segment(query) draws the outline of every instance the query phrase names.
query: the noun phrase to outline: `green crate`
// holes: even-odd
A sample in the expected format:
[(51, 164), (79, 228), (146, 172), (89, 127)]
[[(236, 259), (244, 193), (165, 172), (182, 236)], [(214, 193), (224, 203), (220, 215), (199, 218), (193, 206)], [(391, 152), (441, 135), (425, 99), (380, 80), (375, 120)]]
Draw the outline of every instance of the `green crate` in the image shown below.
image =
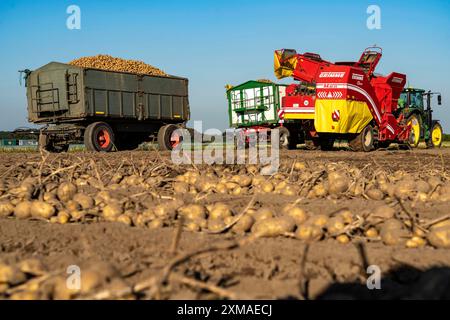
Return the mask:
[(279, 122), (278, 112), (281, 106), (281, 100), (285, 93), (286, 85), (279, 84), (268, 82), (251, 80), (236, 86), (232, 87), (227, 90), (228, 110), (230, 127), (239, 128), (257, 126), (276, 126)]

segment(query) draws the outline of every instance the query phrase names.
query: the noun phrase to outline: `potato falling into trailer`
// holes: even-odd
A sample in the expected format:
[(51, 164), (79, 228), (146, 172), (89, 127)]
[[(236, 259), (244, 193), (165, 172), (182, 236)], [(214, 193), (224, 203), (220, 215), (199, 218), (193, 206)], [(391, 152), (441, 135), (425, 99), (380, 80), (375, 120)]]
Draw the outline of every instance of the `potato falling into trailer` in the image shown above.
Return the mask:
[(88, 151), (105, 151), (134, 149), (142, 142), (157, 138), (160, 149), (169, 151), (180, 142), (174, 132), (177, 128), (184, 127), (190, 116), (188, 93), (188, 79), (169, 75), (158, 69), (138, 61), (119, 59), (106, 56), (97, 56), (78, 59), (68, 64), (52, 62), (33, 71), (26, 71), (26, 79), (29, 121), (38, 124), (44, 124), (39, 139), (39, 146), (49, 151), (59, 152), (67, 150), (70, 143), (84, 142)]

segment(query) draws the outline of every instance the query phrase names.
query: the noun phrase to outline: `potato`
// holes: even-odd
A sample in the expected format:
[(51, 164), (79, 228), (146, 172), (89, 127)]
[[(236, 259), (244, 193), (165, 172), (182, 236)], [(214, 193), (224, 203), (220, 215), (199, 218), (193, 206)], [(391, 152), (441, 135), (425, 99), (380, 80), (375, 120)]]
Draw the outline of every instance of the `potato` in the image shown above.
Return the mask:
[(188, 221), (185, 225), (185, 229), (192, 232), (196, 232), (200, 231), (200, 226), (194, 221)]
[(260, 175), (257, 175), (253, 177), (252, 181), (252, 185), (255, 186), (260, 186), (264, 183), (266, 182), (266, 178), (265, 177)]
[(284, 233), (293, 231), (295, 227), (295, 222), (291, 217), (283, 216), (285, 217), (280, 217), (264, 219), (256, 222), (253, 226), (251, 230), (256, 236), (263, 237), (272, 237), (284, 234)]
[(238, 234), (243, 234), (249, 231), (252, 227), (255, 222), (255, 219), (251, 216), (247, 214), (244, 214), (236, 223), (231, 229), (234, 232)]
[(189, 190), (189, 185), (185, 182), (175, 182), (173, 185), (174, 192), (180, 194), (184, 194), (188, 192)]
[(123, 208), (121, 204), (114, 202), (109, 203), (111, 204), (106, 205), (103, 209), (103, 216), (106, 220), (111, 221), (115, 221), (123, 212)]
[(372, 224), (377, 224), (386, 220), (394, 218), (395, 214), (395, 210), (391, 207), (386, 205), (383, 205), (378, 207), (372, 212), (371, 212), (367, 219), (368, 222)]
[(389, 245), (393, 245), (404, 244), (408, 235), (404, 225), (401, 221), (394, 219), (389, 219), (383, 223), (380, 233), (381, 238), (384, 244)]
[(312, 189), (312, 196), (315, 197), (324, 197), (326, 196), (328, 192), (323, 183), (317, 183)]
[(367, 189), (366, 194), (370, 199), (375, 200), (383, 200), (385, 195), (384, 194), (380, 189), (372, 188), (368, 190)]
[(30, 258), (21, 261), (18, 263), (18, 267), (21, 272), (35, 276), (39, 276), (43, 275), (47, 273), (47, 270), (41, 260), (34, 258)]
[(295, 196), (297, 195), (299, 191), (299, 187), (295, 185), (287, 185), (286, 187), (281, 190), (281, 194), (282, 194), (286, 196)]
[(57, 194), (58, 198), (62, 201), (66, 201), (71, 200), (74, 195), (75, 195), (77, 191), (77, 187), (73, 184), (69, 182), (64, 182), (60, 184), (57, 190)]
[(223, 217), (224, 224), (227, 225), (231, 224), (235, 219), (236, 218), (232, 216), (228, 216), (224, 218)]
[(56, 217), (52, 217), (51, 219), (54, 219), (54, 222), (62, 224), (64, 224), (68, 223), (71, 217), (71, 215), (66, 211), (59, 211)]
[(367, 229), (364, 233), (366, 237), (371, 238), (375, 238), (379, 236), (379, 234), (376, 228), (370, 227), (372, 228)]
[(67, 286), (67, 278), (62, 276), (57, 276), (51, 280), (53, 285), (52, 299), (57, 300), (68, 300), (72, 298), (80, 292), (76, 289), (72, 289)]
[(305, 170), (306, 168), (306, 164), (303, 162), (295, 162), (293, 168), (295, 169), (293, 170), (300, 171)]
[(251, 176), (245, 175), (239, 175), (237, 179), (238, 180), (234, 180), (239, 184), (240, 187), (248, 187), (252, 184), (252, 180), (253, 180)]
[(26, 200), (18, 203), (14, 209), (14, 216), (18, 217), (16, 218), (25, 219), (31, 217), (31, 202), (27, 200)]
[(394, 195), (399, 198), (401, 199), (405, 199), (412, 195), (412, 194), (415, 190), (415, 181), (408, 177), (406, 178), (401, 180), (395, 184), (394, 191)]
[(218, 202), (214, 204), (208, 209), (209, 211), (209, 218), (215, 219), (228, 217), (233, 215), (231, 208), (226, 204), (221, 202)]
[(284, 206), (282, 210), (283, 214), (290, 216), (294, 220), (297, 225), (299, 225), (306, 221), (308, 219), (308, 215), (305, 210), (295, 205), (294, 205), (289, 204)]
[(14, 206), (11, 202), (7, 201), (1, 201), (0, 204), (0, 217), (6, 217), (12, 215), (14, 211)]
[(162, 219), (160, 218), (156, 218), (148, 223), (147, 226), (150, 229), (155, 229), (162, 228), (164, 225), (164, 223)]
[(82, 193), (78, 193), (73, 196), (73, 200), (76, 202), (85, 210), (92, 208), (94, 206), (94, 202), (93, 198), (85, 194)]
[(191, 220), (200, 219), (205, 219), (206, 217), (206, 209), (203, 205), (195, 204), (190, 204), (183, 206), (177, 210), (184, 216), (184, 217)]
[(217, 192), (221, 194), (225, 194), (228, 193), (228, 188), (227, 190), (226, 184), (222, 183), (218, 183), (220, 184), (217, 184), (216, 188)]
[(162, 218), (172, 216), (176, 215), (175, 214), (176, 209), (174, 207), (167, 203), (163, 203), (165, 204), (159, 204), (153, 208), (154, 214), (158, 217)]
[(450, 226), (443, 225), (443, 226), (434, 227), (430, 229), (430, 231), (427, 236), (427, 240), (431, 243), (430, 244), (437, 248), (446, 248), (446, 249), (450, 248)]
[(426, 244), (427, 243), (425, 239), (421, 238), (422, 237), (413, 236), (412, 238), (407, 240), (405, 244), (407, 248), (416, 248), (425, 246)]
[(94, 271), (96, 270), (87, 269), (89, 270), (82, 270), (81, 275), (81, 285), (80, 292), (81, 294), (85, 294), (90, 292), (94, 289), (98, 288), (102, 283), (104, 280), (105, 276), (99, 273), (103, 271), (102, 270)]
[(260, 190), (265, 193), (268, 193), (273, 192), (274, 188), (273, 184), (271, 182), (267, 181), (265, 182), (263, 182), (260, 186)]
[(339, 243), (344, 244), (346, 244), (350, 242), (350, 238), (345, 234), (342, 234), (338, 236), (337, 235), (336, 239)]
[(12, 300), (24, 300), (22, 301), (29, 300), (38, 300), (40, 297), (38, 292), (26, 291), (20, 291), (13, 293), (9, 298)]
[(338, 235), (344, 232), (345, 228), (345, 224), (342, 218), (338, 216), (337, 217), (333, 217), (328, 220), (325, 226), (329, 234), (334, 235)]
[(420, 192), (427, 193), (431, 191), (431, 187), (428, 183), (423, 180), (416, 180), (415, 183), (415, 189)]
[(353, 222), (354, 221), (353, 214), (350, 209), (344, 208), (339, 210), (334, 214), (334, 215), (341, 218), (345, 224), (349, 224)]
[[(85, 212), (79, 210), (75, 210), (70, 212), (71, 219), (74, 221), (78, 221), (82, 220), (85, 216)], [(66, 218), (60, 218), (63, 220)]]
[(257, 221), (268, 219), (274, 217), (274, 214), (272, 210), (268, 208), (264, 207), (263, 207), (259, 209), (253, 214), (253, 218)]
[(322, 228), (325, 227), (329, 219), (329, 217), (325, 215), (321, 214), (319, 214), (313, 216), (306, 221), (309, 223), (315, 225)]
[(304, 241), (319, 241), (323, 236), (323, 232), (322, 228), (316, 225), (307, 223), (299, 226), (298, 227), (295, 234), (296, 238), (297, 238)]
[(331, 194), (339, 194), (344, 192), (348, 190), (350, 182), (348, 178), (344, 173), (332, 172), (328, 174), (328, 192)]
[(37, 200), (36, 200), (31, 203), (30, 210), (31, 216), (36, 217), (47, 219), (50, 219), (54, 215), (56, 211), (54, 207), (51, 205), (43, 201)]
[(217, 232), (221, 230), (225, 227), (225, 224), (223, 220), (221, 219), (208, 219), (208, 229), (212, 232)]
[(129, 226), (132, 226), (132, 220), (130, 216), (123, 214), (121, 214), (121, 215), (117, 217), (115, 221), (125, 224)]
[(72, 211), (80, 210), (81, 208), (80, 204), (77, 202), (73, 200), (69, 200), (65, 203), (65, 207), (69, 212)]
[(26, 281), (26, 276), (19, 268), (1, 263), (0, 264), (0, 283), (5, 283), (13, 286), (17, 285)]

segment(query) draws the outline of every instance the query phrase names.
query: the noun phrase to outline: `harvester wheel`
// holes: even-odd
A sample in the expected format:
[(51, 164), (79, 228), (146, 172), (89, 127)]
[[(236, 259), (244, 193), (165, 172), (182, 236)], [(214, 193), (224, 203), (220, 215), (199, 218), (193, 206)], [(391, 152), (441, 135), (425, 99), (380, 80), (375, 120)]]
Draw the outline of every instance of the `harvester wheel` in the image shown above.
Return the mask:
[(280, 127), (279, 130), (279, 148), (282, 149), (290, 149), (291, 145), (290, 138), (290, 133), (288, 129), (284, 127)]
[(163, 126), (159, 129), (157, 137), (159, 149), (163, 151), (170, 151), (172, 150), (180, 144), (182, 143), (182, 135), (181, 135), (176, 132), (175, 131), (180, 128), (179, 127), (173, 124), (169, 124)]
[(84, 135), (84, 143), (87, 151), (100, 151), (109, 152), (113, 150), (115, 143), (115, 138), (114, 133), (111, 127), (107, 123), (103, 122), (95, 122), (88, 125), (85, 130)]
[(419, 144), (420, 140), (421, 122), (419, 117), (415, 113), (408, 118), (408, 125), (411, 125), (411, 128), (409, 138), (409, 143), (412, 148), (416, 148)]
[(442, 144), (442, 139), (443, 133), (441, 125), (437, 122), (435, 122), (432, 127), (431, 132), (431, 139), (427, 141), (427, 147), (429, 147), (440, 148)]
[(363, 130), (352, 139), (348, 141), (350, 148), (354, 151), (361, 151), (368, 152), (372, 150), (374, 145), (374, 131), (372, 126), (371, 125), (367, 125)]

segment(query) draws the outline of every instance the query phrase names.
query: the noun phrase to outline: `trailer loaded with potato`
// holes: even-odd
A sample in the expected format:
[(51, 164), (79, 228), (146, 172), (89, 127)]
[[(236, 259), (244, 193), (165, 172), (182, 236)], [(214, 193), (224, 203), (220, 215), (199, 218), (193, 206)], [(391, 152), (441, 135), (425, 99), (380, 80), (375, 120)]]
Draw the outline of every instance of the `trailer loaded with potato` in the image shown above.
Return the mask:
[[(117, 68), (115, 59), (110, 66), (102, 60), (98, 65), (79, 60), (69, 64), (53, 62), (33, 71), (25, 70), (29, 121), (38, 124), (44, 124), (39, 137), (40, 147), (55, 152), (67, 150), (70, 143), (84, 142), (87, 150), (94, 151), (105, 151), (135, 149), (142, 142), (157, 138), (160, 149), (170, 150), (181, 141), (179, 136), (173, 133), (178, 127), (184, 127), (190, 116), (188, 97), (188, 79), (168, 75), (155, 68), (159, 72), (150, 72), (144, 67), (151, 67), (135, 60), (129, 69)], [(102, 56), (108, 63), (109, 56)], [(130, 70), (133, 72), (126, 72), (122, 70)]]

